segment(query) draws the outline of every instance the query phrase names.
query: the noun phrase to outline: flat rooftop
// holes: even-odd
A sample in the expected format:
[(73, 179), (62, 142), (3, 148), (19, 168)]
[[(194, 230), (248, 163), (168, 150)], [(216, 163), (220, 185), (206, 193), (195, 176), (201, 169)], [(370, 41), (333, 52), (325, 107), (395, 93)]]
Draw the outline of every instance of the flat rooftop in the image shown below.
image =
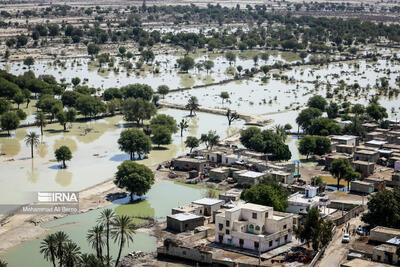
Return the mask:
[(396, 253), (397, 247), (394, 245), (384, 244), (382, 244), (374, 248), (377, 250), (378, 250), (391, 253)]
[(350, 260), (349, 262), (341, 264), (342, 267), (389, 267), (393, 265), (384, 264), (384, 263), (375, 262), (357, 258), (357, 259)]
[(248, 172), (241, 173), (240, 176), (242, 176), (250, 178), (255, 178), (253, 179), (257, 178), (262, 177), (266, 175), (265, 173), (256, 172), (252, 171), (246, 171)]
[(373, 162), (361, 161), (360, 160), (352, 162), (357, 165), (367, 165), (365, 166), (371, 165), (375, 165), (375, 163)]
[(179, 221), (184, 221), (200, 218), (203, 216), (194, 215), (196, 214), (186, 213), (177, 213), (179, 214), (170, 215), (166, 216), (172, 218)]
[(306, 197), (305, 194), (299, 193), (295, 193), (291, 195), (288, 198), (289, 203), (293, 205), (297, 203), (304, 204), (311, 204), (319, 201), (321, 197), (319, 196), (315, 196), (311, 198), (310, 197)]
[(358, 184), (363, 185), (372, 186), (373, 184), (369, 182), (361, 181), (357, 180), (359, 181), (352, 181), (351, 184)]
[(193, 158), (189, 157), (182, 157), (174, 159), (176, 161), (194, 162), (198, 163), (199, 162), (207, 162), (207, 160), (205, 158), (201, 157), (197, 157)]
[(373, 155), (379, 152), (376, 151), (366, 150), (360, 150), (353, 152), (356, 154)]
[(259, 211), (261, 212), (273, 210), (273, 208), (268, 206), (266, 206), (250, 203), (247, 203), (240, 205), (234, 208), (229, 210), (229, 211), (233, 211), (237, 210), (244, 209), (255, 211)]
[(332, 136), (332, 139), (341, 140), (345, 141), (352, 140), (358, 138), (358, 136), (348, 135), (341, 135), (339, 136)]
[(370, 140), (372, 141), (365, 142), (365, 144), (376, 145), (382, 145), (387, 143), (386, 141), (376, 140)]
[(379, 232), (393, 235), (400, 235), (400, 229), (391, 228), (380, 226), (378, 226), (374, 228), (371, 231)]
[(201, 205), (205, 205), (209, 206), (221, 203), (224, 203), (224, 200), (217, 199), (211, 198), (202, 198), (204, 199), (200, 199), (192, 202), (194, 204)]

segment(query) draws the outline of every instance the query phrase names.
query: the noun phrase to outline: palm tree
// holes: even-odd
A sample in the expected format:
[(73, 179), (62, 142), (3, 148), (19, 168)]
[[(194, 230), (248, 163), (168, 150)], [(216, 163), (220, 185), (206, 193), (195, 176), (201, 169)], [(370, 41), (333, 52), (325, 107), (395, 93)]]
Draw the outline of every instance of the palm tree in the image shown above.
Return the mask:
[(0, 260), (0, 267), (7, 267), (8, 266), (7, 262), (1, 259)]
[(56, 256), (59, 260), (59, 266), (62, 267), (64, 258), (64, 245), (70, 241), (69, 237), (68, 236), (65, 232), (61, 231), (59, 231), (54, 234), (56, 245)]
[(97, 225), (88, 231), (87, 238), (87, 239), (90, 245), (91, 244), (94, 249), (96, 249), (96, 253), (98, 258), (102, 263), (103, 259), (102, 252), (102, 248), (104, 245), (103, 237), (104, 233), (104, 229), (102, 225)]
[(81, 256), (80, 248), (76, 243), (72, 242), (68, 242), (63, 246), (64, 254), (64, 258), (65, 266), (68, 267), (73, 267), (80, 262)]
[(121, 215), (123, 216), (118, 216), (114, 219), (113, 224), (114, 227), (111, 233), (115, 243), (116, 242), (119, 241), (120, 245), (118, 256), (115, 265), (115, 267), (117, 267), (121, 256), (122, 250), (123, 246), (124, 248), (125, 243), (129, 245), (129, 242), (133, 241), (133, 234), (135, 233), (134, 228), (135, 230), (135, 224), (132, 222), (130, 217), (125, 215)]
[(56, 255), (56, 241), (55, 236), (54, 234), (50, 234), (45, 237), (41, 243), (40, 248), (40, 253), (43, 254), (44, 254), (44, 258), (47, 260), (51, 260), (52, 264), (53, 262), (53, 267), (56, 267), (55, 259)]
[(282, 125), (276, 125), (274, 128), (276, 134), (281, 137), (282, 141), (285, 142), (287, 138), (287, 132), (284, 126)]
[(183, 131), (189, 127), (189, 126), (186, 120), (184, 119), (182, 119), (178, 126), (180, 128), (181, 138), (183, 135)]
[(93, 254), (88, 254), (84, 253), (86, 254), (82, 254), (80, 258), (80, 262), (79, 266), (82, 267), (100, 267), (105, 266), (105, 265), (101, 263), (99, 259)]
[(31, 155), (32, 159), (34, 157), (33, 152), (33, 147), (38, 147), (36, 146), (40, 143), (39, 138), (39, 137), (35, 132), (31, 132), (26, 135), (25, 140), (26, 145), (31, 147)]
[(196, 96), (191, 96), (189, 99), (187, 105), (186, 103), (186, 108), (190, 110), (190, 116), (192, 116), (192, 112), (194, 111), (194, 113), (196, 116), (195, 111), (199, 109), (199, 105), (198, 100)]
[(42, 112), (40, 112), (36, 114), (35, 120), (35, 124), (39, 127), (40, 127), (41, 131), (41, 135), (43, 136), (43, 129), (47, 124), (46, 117), (44, 113)]
[(99, 218), (98, 221), (100, 223), (104, 226), (106, 233), (106, 246), (107, 250), (106, 259), (107, 264), (110, 265), (110, 249), (109, 243), (110, 231), (110, 227), (115, 217), (115, 214), (113, 210), (111, 209), (104, 209), (101, 213)]

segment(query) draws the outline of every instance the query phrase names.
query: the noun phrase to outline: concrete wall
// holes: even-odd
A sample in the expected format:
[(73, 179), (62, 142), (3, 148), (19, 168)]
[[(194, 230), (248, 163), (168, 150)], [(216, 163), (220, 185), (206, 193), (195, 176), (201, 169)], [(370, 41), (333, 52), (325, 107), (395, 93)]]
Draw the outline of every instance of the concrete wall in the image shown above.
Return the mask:
[[(369, 240), (372, 241), (384, 243), (388, 240), (396, 236), (400, 235), (400, 230), (389, 228), (383, 227), (377, 226), (379, 227), (376, 227), (370, 231), (370, 236)], [(393, 230), (393, 233), (388, 233), (383, 231), (379, 231), (382, 229), (386, 229)], [(397, 235), (396, 233), (397, 231)]]
[(212, 253), (207, 251), (202, 251), (196, 248), (192, 248), (181, 246), (176, 246), (170, 245), (167, 247), (164, 246), (157, 248), (157, 252), (158, 256), (170, 257), (179, 258), (196, 262), (208, 264), (212, 264)]
[(180, 221), (173, 218), (169, 216), (167, 216), (167, 228), (174, 231), (179, 232), (183, 232), (193, 230), (197, 227), (199, 226), (203, 226), (204, 224), (204, 217), (201, 217), (189, 220), (184, 221)]

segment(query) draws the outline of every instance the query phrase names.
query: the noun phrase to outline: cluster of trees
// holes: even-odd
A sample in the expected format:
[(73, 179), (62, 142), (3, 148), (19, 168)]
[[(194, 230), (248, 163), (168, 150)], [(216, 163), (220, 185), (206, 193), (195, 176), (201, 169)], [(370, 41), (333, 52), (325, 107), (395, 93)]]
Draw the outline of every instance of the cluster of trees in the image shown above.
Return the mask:
[(214, 131), (210, 130), (209, 132), (205, 134), (201, 134), (200, 140), (196, 137), (192, 136), (188, 136), (185, 141), (185, 143), (186, 147), (190, 148), (190, 153), (191, 153), (193, 149), (199, 147), (200, 144), (204, 144), (206, 147), (206, 149), (208, 149), (212, 150), (213, 147), (219, 144), (220, 140), (220, 136)]
[[(133, 237), (137, 227), (133, 222), (131, 217), (123, 215), (116, 215), (112, 209), (104, 209), (100, 214), (97, 225), (93, 226), (88, 232), (86, 236), (87, 241), (95, 251), (95, 253), (82, 253), (81, 249), (65, 232), (59, 231), (48, 235), (40, 242), (40, 252), (46, 260), (51, 262), (54, 267), (58, 261), (58, 265), (68, 267), (79, 266), (84, 267), (97, 266), (101, 267), (112, 266), (114, 262), (116, 267), (120, 262), (123, 248), (133, 242)], [(120, 246), (115, 262), (110, 254), (110, 246), (114, 243)]]
[[(277, 133), (272, 130), (265, 130), (261, 131), (258, 127), (250, 127), (241, 131), (240, 138), (241, 144), (247, 148), (255, 151), (270, 154), (272, 155), (268, 157), (272, 160), (289, 160), (291, 157), (291, 153), (288, 146), (284, 143), (284, 139)], [(286, 131), (280, 133), (283, 133), (286, 139)]]
[(312, 136), (308, 135), (300, 139), (299, 146), (299, 151), (302, 155), (306, 155), (308, 160), (308, 158), (310, 154), (319, 155), (323, 155), (331, 151), (331, 143), (329, 138), (322, 136)]
[(270, 177), (265, 177), (267, 178), (262, 179), (258, 184), (254, 185), (247, 189), (242, 192), (241, 198), (246, 201), (253, 203), (272, 207), (278, 211), (285, 211), (289, 204), (287, 198), (290, 194), (289, 191), (278, 182), (274, 179)]
[(340, 181), (341, 179), (345, 179), (346, 180), (348, 185), (348, 189), (350, 189), (349, 185), (351, 181), (355, 179), (359, 179), (361, 177), (360, 173), (356, 172), (347, 158), (338, 158), (333, 160), (328, 170), (329, 170), (330, 174), (337, 179), (337, 189), (339, 190), (340, 185)]
[(368, 212), (362, 215), (362, 220), (366, 223), (368, 223), (371, 227), (380, 226), (395, 228), (400, 228), (400, 188), (396, 187), (392, 190), (386, 189), (381, 190), (375, 194), (369, 199), (368, 204)]

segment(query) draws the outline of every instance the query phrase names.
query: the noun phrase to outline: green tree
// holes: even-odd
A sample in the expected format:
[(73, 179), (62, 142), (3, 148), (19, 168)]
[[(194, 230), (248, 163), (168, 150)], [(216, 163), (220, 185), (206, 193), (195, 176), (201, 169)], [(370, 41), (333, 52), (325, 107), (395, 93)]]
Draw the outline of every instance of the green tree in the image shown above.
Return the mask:
[(158, 88), (158, 93), (163, 96), (164, 99), (166, 94), (167, 95), (169, 92), (169, 87), (166, 85), (160, 85)]
[(312, 120), (310, 125), (307, 130), (307, 133), (313, 135), (327, 136), (328, 135), (336, 135), (341, 133), (341, 129), (339, 125), (332, 120), (328, 118), (322, 117), (318, 118), (316, 118)]
[(316, 146), (315, 138), (312, 136), (307, 135), (309, 136), (305, 136), (299, 140), (299, 151), (302, 155), (306, 155), (306, 159), (308, 159), (309, 155), (314, 153)]
[(72, 159), (72, 153), (70, 149), (66, 146), (62, 146), (55, 150), (55, 155), (56, 159), (58, 162), (62, 161), (62, 167), (65, 168), (67, 167), (65, 161), (68, 161)]
[(150, 128), (155, 128), (159, 126), (164, 126), (169, 129), (170, 132), (172, 133), (176, 133), (178, 130), (177, 122), (176, 121), (173, 117), (165, 114), (159, 114), (155, 116), (150, 120)]
[(0, 120), (2, 129), (8, 132), (8, 135), (10, 135), (10, 130), (15, 130), (19, 126), (20, 120), (16, 112), (13, 112), (10, 111), (6, 112), (2, 115)]
[(63, 253), (65, 265), (67, 267), (73, 267), (75, 266), (80, 262), (81, 256), (80, 248), (76, 243), (72, 242), (67, 242), (63, 247), (64, 252)]
[(118, 216), (114, 219), (113, 224), (113, 229), (111, 233), (112, 236), (115, 242), (119, 242), (119, 250), (117, 258), (115, 263), (115, 267), (117, 267), (119, 263), (123, 247), (131, 242), (133, 242), (133, 238), (135, 231), (135, 225), (130, 217), (123, 215), (122, 216)]
[(111, 209), (103, 209), (100, 214), (100, 216), (98, 220), (97, 221), (105, 228), (106, 242), (106, 256), (105, 258), (107, 266), (111, 265), (110, 264), (110, 232), (113, 220), (115, 219), (115, 214), (113, 210)]
[(59, 123), (63, 126), (65, 132), (67, 130), (66, 127), (67, 121), (68, 123), (66, 113), (63, 111), (61, 111), (56, 114), (56, 117)]
[(69, 236), (66, 233), (62, 231), (57, 231), (59, 232), (54, 233), (54, 237), (56, 245), (56, 257), (58, 258), (60, 267), (64, 265), (65, 261), (64, 249), (66, 244), (71, 241), (70, 240)]
[(180, 58), (177, 61), (178, 66), (180, 67), (181, 71), (188, 72), (188, 70), (192, 69), (193, 68), (195, 63), (193, 58), (189, 56), (184, 56), (186, 57)]
[(172, 139), (172, 133), (169, 127), (164, 125), (157, 125), (152, 128), (152, 135), (151, 139), (153, 143), (158, 145), (158, 147), (159, 149), (160, 145), (167, 145), (171, 143)]
[(183, 131), (187, 129), (188, 127), (189, 129), (189, 126), (188, 122), (184, 119), (182, 119), (180, 123), (179, 122), (178, 126), (180, 130), (180, 136), (183, 137)]
[(200, 143), (204, 143), (206, 146), (206, 148), (212, 150), (213, 146), (218, 145), (220, 140), (220, 136), (218, 135), (217, 135), (216, 131), (214, 131), (210, 130), (207, 134), (202, 134), (200, 139)]
[(392, 190), (384, 189), (379, 191), (370, 198), (368, 202), (368, 212), (363, 215), (361, 220), (368, 224), (372, 227), (379, 226), (395, 228), (400, 228), (400, 189), (396, 187)]
[(74, 87), (76, 87), (81, 81), (82, 80), (78, 77), (75, 77), (71, 79), (71, 81)]
[(357, 117), (355, 117), (351, 119), (352, 123), (345, 126), (342, 131), (344, 134), (348, 134), (358, 136), (362, 138), (365, 137), (366, 133), (366, 129), (365, 128), (362, 124), (364, 122)]
[(319, 109), (313, 108), (307, 108), (301, 111), (296, 119), (296, 122), (300, 128), (301, 127), (304, 131), (308, 131), (307, 130), (311, 124), (311, 121), (316, 118), (320, 117), (322, 114), (322, 113)]
[(65, 115), (66, 113), (66, 118), (67, 122), (68, 122), (72, 124), (76, 119), (77, 112), (76, 111), (74, 108), (70, 108), (66, 111)]
[(130, 154), (130, 160), (134, 160), (134, 154), (136, 153), (137, 154), (139, 159), (141, 159), (141, 156), (149, 153), (151, 149), (151, 141), (149, 137), (141, 130), (137, 129), (128, 129), (121, 132), (120, 137), (118, 140), (119, 148), (123, 151)]
[(38, 112), (35, 117), (35, 123), (39, 128), (40, 126), (41, 134), (43, 137), (43, 129), (47, 124), (47, 120), (45, 114), (42, 112)]
[(334, 102), (331, 102), (327, 108), (326, 110), (328, 117), (329, 118), (333, 119), (337, 117), (338, 117), (339, 109), (339, 105)]
[(43, 254), (44, 258), (48, 261), (51, 261), (53, 265), (53, 267), (56, 267), (56, 258), (57, 244), (55, 236), (55, 234), (48, 234), (43, 240), (40, 245), (40, 253)]
[(199, 145), (199, 141), (196, 137), (192, 136), (188, 136), (185, 141), (185, 145), (190, 148), (190, 153), (192, 153), (193, 148), (197, 148)]
[(185, 107), (190, 110), (190, 115), (188, 116), (192, 116), (193, 111), (195, 116), (196, 115), (195, 111), (198, 110), (200, 105), (199, 104), (198, 100), (196, 96), (191, 96), (188, 101), (188, 102)]
[(11, 108), (11, 103), (7, 100), (3, 98), (0, 98), (0, 115), (10, 110)]
[(88, 231), (86, 238), (89, 243), (92, 247), (92, 248), (96, 250), (96, 254), (98, 259), (102, 262), (103, 260), (103, 256), (102, 251), (105, 244), (104, 243), (103, 237), (105, 233), (104, 234), (104, 229), (103, 225), (100, 224), (93, 227)]
[(106, 105), (99, 99), (95, 97), (88, 95), (82, 95), (77, 99), (76, 103), (76, 107), (79, 112), (86, 117), (89, 116), (89, 117), (93, 117), (97, 115), (98, 114), (107, 112), (106, 111)]
[(235, 111), (231, 111), (229, 108), (226, 113), (226, 116), (228, 120), (228, 125), (230, 126), (231, 124), (234, 120), (238, 120), (240, 118), (239, 114)]
[(124, 188), (130, 192), (130, 198), (133, 202), (133, 195), (141, 196), (145, 195), (151, 187), (154, 182), (154, 174), (149, 168), (144, 165), (131, 161), (125, 161), (120, 165), (118, 166), (118, 170), (115, 177), (114, 183), (120, 188)]
[(314, 154), (319, 155), (321, 155), (320, 156), (330, 152), (331, 150), (331, 143), (330, 139), (324, 136), (314, 136), (315, 142), (316, 142), (316, 146), (314, 152)]
[(388, 115), (386, 111), (386, 108), (381, 106), (377, 104), (372, 104), (367, 107), (366, 111), (369, 116), (376, 121), (379, 121), (383, 119), (388, 117)]
[(129, 84), (131, 85), (124, 86), (119, 89), (123, 92), (124, 98), (142, 98), (143, 100), (150, 101), (152, 97), (153, 93), (153, 89), (148, 85), (144, 84)]
[(322, 112), (325, 111), (325, 107), (327, 106), (327, 101), (323, 97), (319, 95), (315, 95), (308, 100), (307, 105), (307, 106), (311, 108), (315, 108), (321, 110)]
[(229, 51), (225, 53), (225, 57), (228, 61), (231, 66), (232, 62), (235, 62), (236, 60), (236, 54), (231, 51)]
[(142, 58), (146, 63), (151, 62), (154, 60), (155, 56), (153, 52), (154, 51), (148, 50), (144, 50), (141, 52), (141, 56)]
[(34, 61), (33, 57), (29, 56), (25, 58), (23, 62), (25, 66), (26, 65), (27, 65), (29, 69), (33, 64), (34, 66), (35, 61)]
[(26, 145), (31, 147), (31, 158), (34, 158), (33, 149), (35, 147), (40, 143), (39, 138), (39, 136), (34, 132), (29, 132), (25, 137), (25, 141)]
[(317, 251), (326, 246), (327, 246), (332, 239), (333, 235), (333, 225), (332, 221), (322, 218), (319, 211), (318, 207), (312, 207), (314, 208), (308, 209), (304, 224), (299, 226), (299, 227), (294, 229), (294, 232), (297, 238), (303, 242), (306, 241), (309, 247), (311, 242), (313, 247), (314, 251)]
[(18, 110), (20, 105), (21, 104), (25, 101), (25, 97), (24, 94), (20, 91), (21, 92), (16, 93), (13, 98), (14, 101), (17, 105)]
[(206, 69), (207, 73), (208, 74), (210, 70), (214, 67), (214, 62), (210, 60), (205, 60), (203, 64), (205, 69)]
[(268, 183), (264, 183), (264, 181), (260, 181), (260, 183), (252, 186), (246, 190), (242, 194), (242, 199), (248, 202), (257, 204), (261, 205), (270, 206), (274, 208), (274, 210), (281, 211), (285, 211), (289, 204), (287, 199), (288, 193), (286, 189), (279, 185), (269, 180), (272, 180), (267, 178)]
[(339, 191), (340, 184), (340, 180), (350, 176), (350, 175), (355, 173), (355, 172), (348, 159), (346, 158), (338, 158), (333, 160), (328, 170), (332, 175), (334, 177), (337, 179), (337, 188)]
[(228, 92), (224, 91), (223, 90), (220, 94), (220, 98), (222, 99), (222, 105), (226, 99), (230, 99), (228, 98), (230, 97)]
[(93, 56), (98, 54), (100, 50), (100, 49), (101, 48), (96, 45), (91, 43), (92, 44), (90, 44), (87, 46), (87, 50), (89, 55)]
[(123, 102), (122, 107), (122, 113), (126, 121), (134, 121), (136, 122), (139, 127), (140, 123), (151, 118), (156, 112), (156, 108), (154, 104), (144, 100), (141, 98), (128, 98)]

